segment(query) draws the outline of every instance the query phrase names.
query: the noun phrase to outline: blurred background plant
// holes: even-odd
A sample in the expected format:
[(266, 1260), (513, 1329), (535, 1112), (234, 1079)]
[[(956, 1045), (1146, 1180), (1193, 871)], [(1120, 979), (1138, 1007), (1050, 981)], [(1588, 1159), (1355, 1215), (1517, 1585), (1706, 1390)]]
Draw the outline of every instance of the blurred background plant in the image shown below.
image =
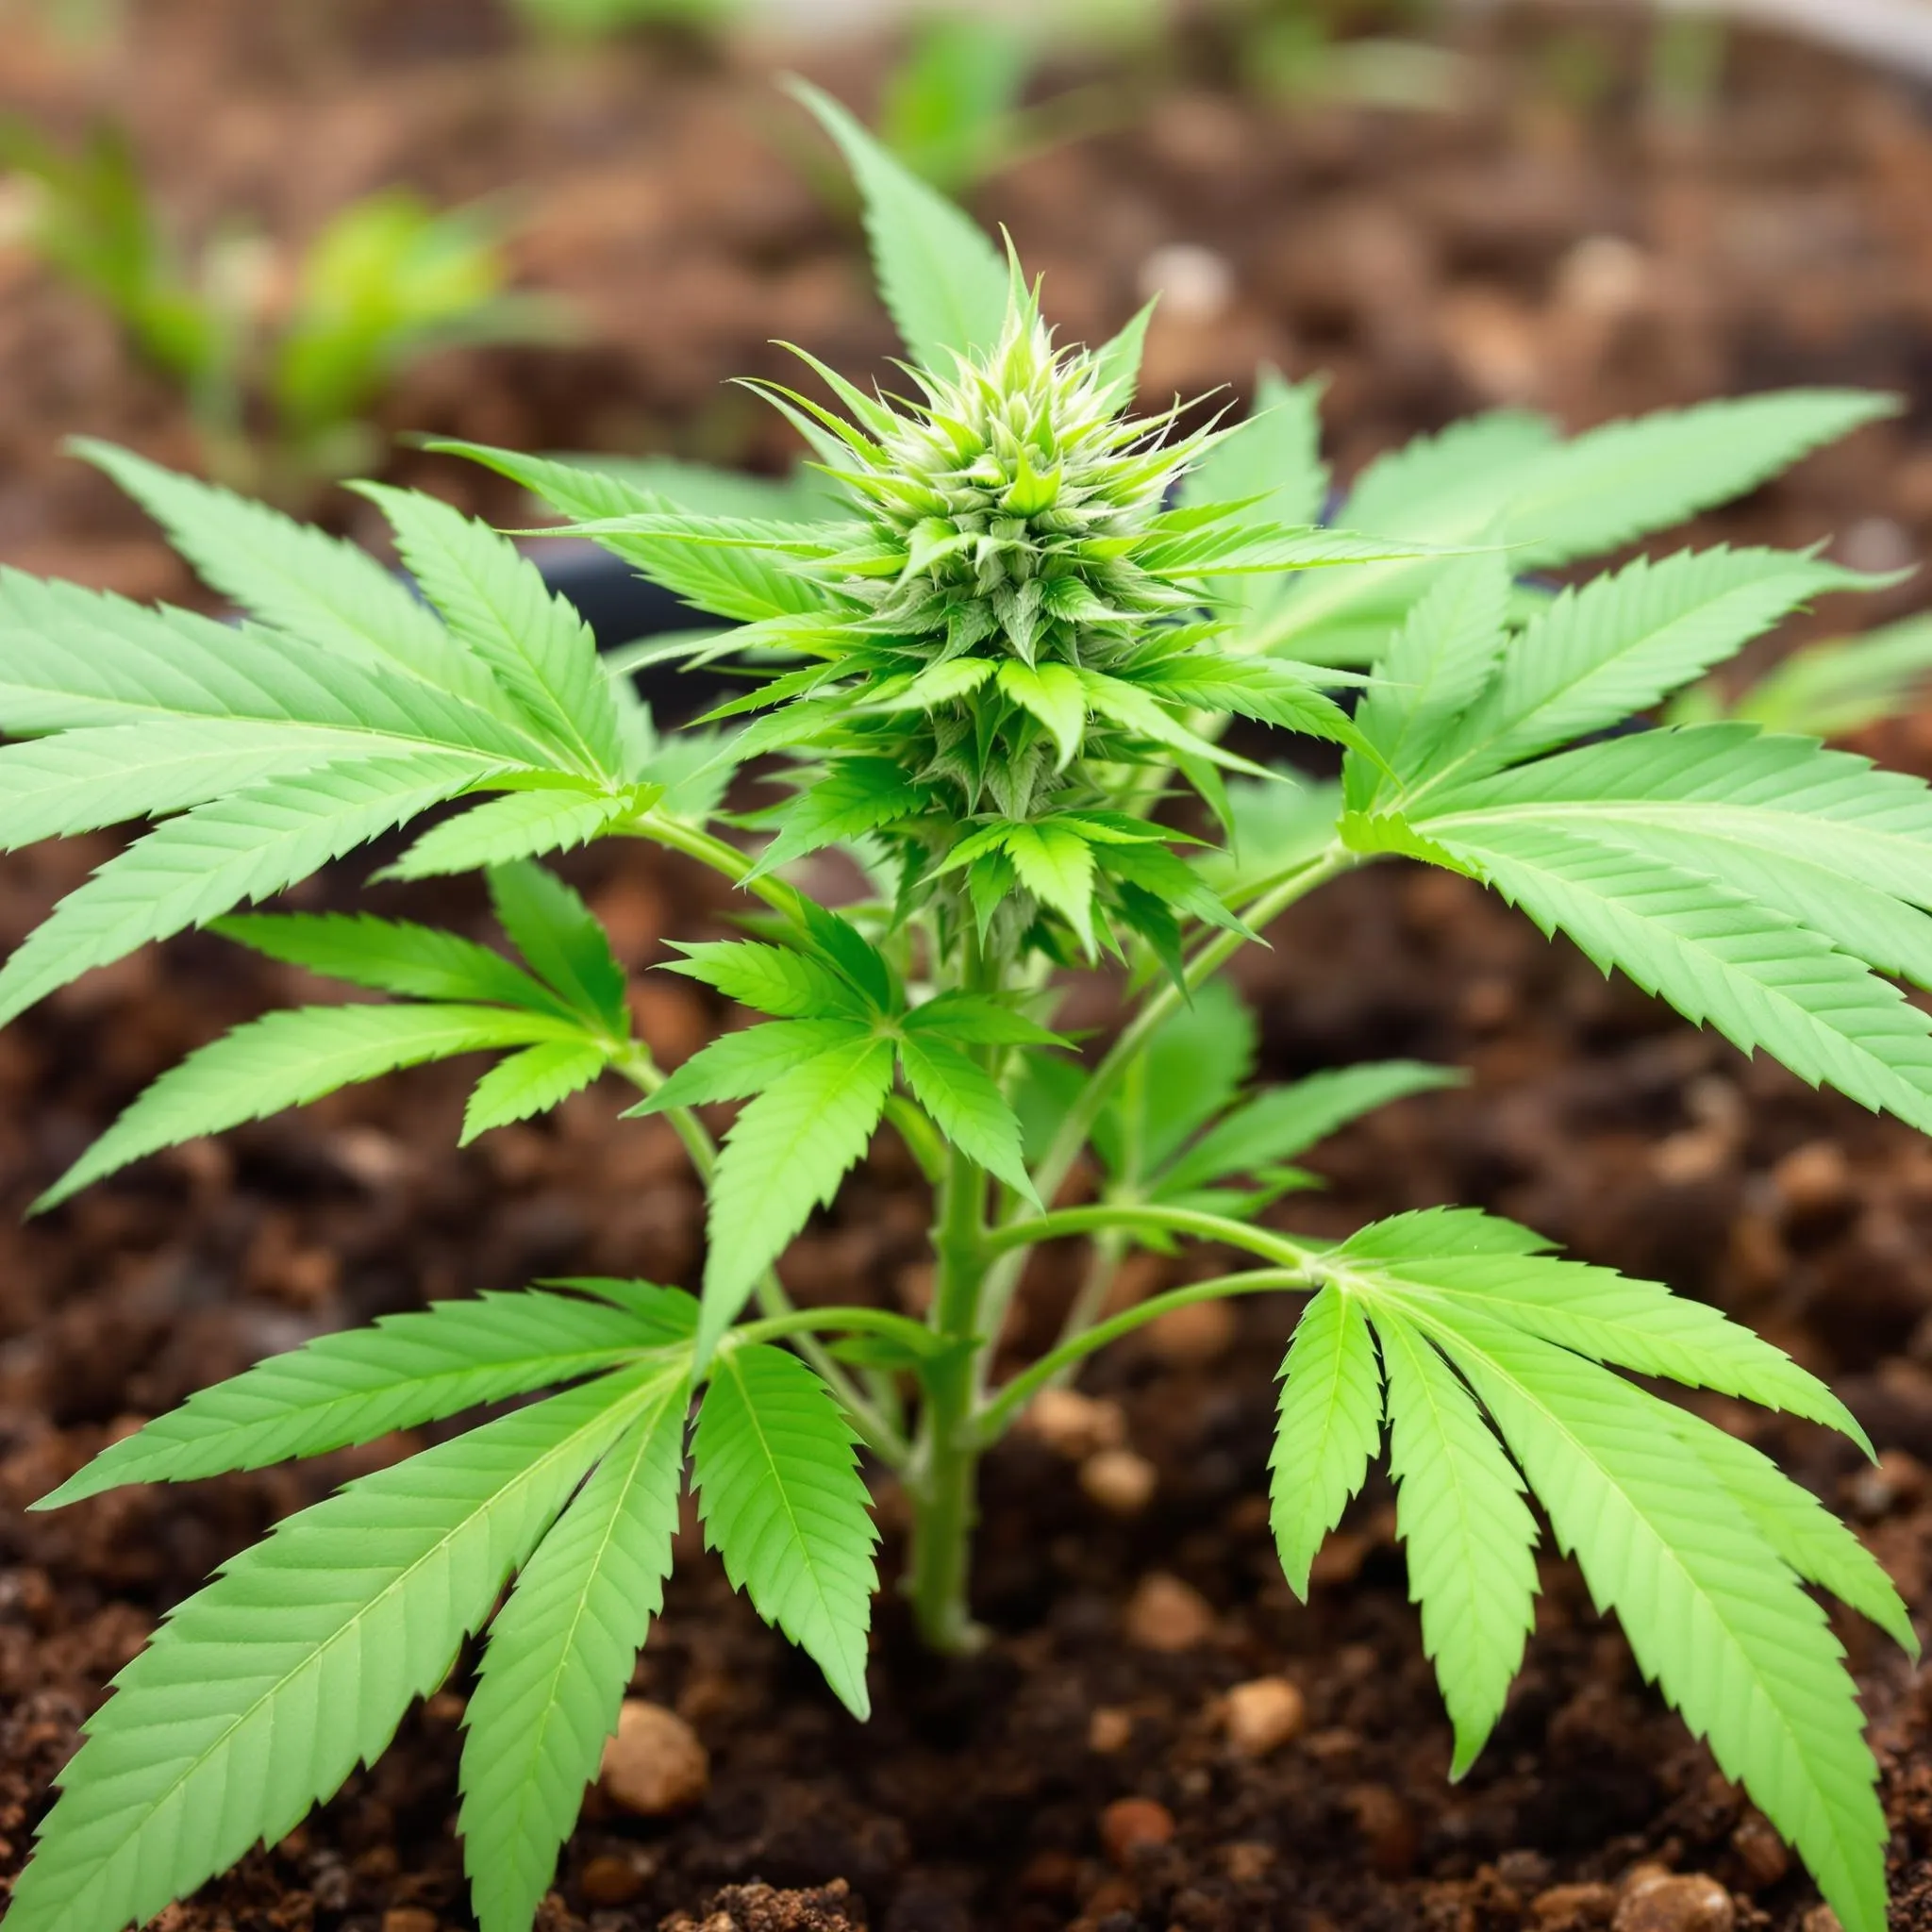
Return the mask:
[(1756, 724), (1766, 730), (1844, 740), (1917, 708), (1932, 686), (1932, 615), (1908, 618), (1855, 638), (1824, 639), (1792, 651), (1755, 679), (1733, 691), (1716, 677), (1688, 689), (1666, 709), (1666, 722), (1677, 725), (1728, 719)]
[(1235, 38), (1242, 77), (1253, 88), (1286, 100), (1323, 98), (1374, 107), (1442, 111), (1455, 106), (1467, 83), (1466, 63), (1457, 53), (1440, 44), (1443, 0), (1224, 0), (1224, 9)]
[(563, 341), (572, 335), (570, 314), (556, 299), (511, 291), (502, 245), (509, 225), (503, 206), (488, 202), (439, 212), (408, 189), (381, 190), (341, 209), (293, 259), (241, 225), (223, 225), (194, 256), (178, 247), (158, 213), (131, 144), (119, 128), (103, 125), (70, 153), (20, 116), (0, 117), (0, 169), (17, 187), (11, 221), (47, 263), (109, 311), (135, 355), (181, 391), (193, 420), (207, 473), (231, 487), (298, 506), (320, 485), (368, 464), (378, 446), (366, 414), (396, 377), (418, 360), (458, 344)]
[(511, 0), (517, 14), (528, 29), (541, 38), (564, 42), (591, 42), (639, 27), (669, 28), (708, 36), (724, 31), (743, 9), (741, 0)]

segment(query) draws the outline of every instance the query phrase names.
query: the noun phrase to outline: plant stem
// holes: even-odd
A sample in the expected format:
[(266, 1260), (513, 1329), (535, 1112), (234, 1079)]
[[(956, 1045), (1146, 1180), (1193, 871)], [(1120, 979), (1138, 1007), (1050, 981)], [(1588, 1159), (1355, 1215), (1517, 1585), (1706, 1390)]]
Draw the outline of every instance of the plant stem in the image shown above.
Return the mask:
[[(1101, 1315), (1129, 1245), (1127, 1235), (1117, 1228), (1103, 1231), (1092, 1244), (1081, 1283), (1063, 1321), (1053, 1353), (1057, 1357), (1067, 1345), (1089, 1331)], [(1064, 1380), (1071, 1374), (1076, 1358), (1070, 1357), (1055, 1381)]]
[(801, 923), (799, 893), (789, 883), (768, 874), (748, 880), (754, 860), (735, 846), (691, 824), (653, 809), (613, 829), (624, 835), (643, 838), (692, 858), (749, 891), (795, 923)]
[[(1069, 1111), (1034, 1176), (1040, 1198), (1049, 1204), (1069, 1174), (1104, 1104), (1142, 1051), (1148, 1038), (1187, 996), (1169, 979), (1153, 987), (1127, 1025), (1120, 1034)], [(1356, 861), (1354, 855), (1337, 848), (1307, 863), (1256, 900), (1241, 915), (1249, 925), (1258, 930), (1311, 891)], [(1195, 952), (1183, 970), (1187, 992), (1191, 993), (1224, 964), (1244, 941), (1240, 934), (1219, 930)]]
[(1322, 1252), (1323, 1242), (1302, 1241), (1227, 1217), (1197, 1210), (1145, 1204), (1110, 1203), (1058, 1210), (994, 1229), (986, 1237), (985, 1249), (994, 1256), (1058, 1238), (1137, 1226), (1188, 1235), (1248, 1252), (1281, 1266), (1299, 1269)]
[(908, 1317), (888, 1310), (860, 1306), (831, 1307), (799, 1307), (737, 1325), (730, 1332), (730, 1342), (738, 1345), (805, 1336), (822, 1330), (886, 1335), (899, 1341), (916, 1357), (938, 1352), (931, 1329)]
[(977, 1428), (980, 1442), (991, 1445), (1034, 1396), (1059, 1380), (1083, 1357), (1135, 1329), (1180, 1307), (1241, 1294), (1308, 1287), (1308, 1274), (1299, 1269), (1271, 1268), (1222, 1275), (1162, 1293), (1090, 1328), (1061, 1344), (1009, 1381), (980, 1412)]
[(976, 1481), (979, 1448), (974, 1418), (981, 1303), (987, 1262), (985, 1216), (988, 1188), (985, 1171), (955, 1147), (941, 1189), (933, 1240), (937, 1265), (931, 1327), (938, 1336), (958, 1343), (928, 1365), (922, 1377), (924, 1399), (911, 1482), (914, 1520), (905, 1586), (921, 1636), (934, 1649), (956, 1654), (977, 1648), (984, 1636), (970, 1615), (967, 1590), (971, 1539), (976, 1516)]
[[(1152, 988), (1069, 1109), (1034, 1174), (1037, 1192), (1048, 1208), (1069, 1175), (1107, 1100), (1144, 1049), (1147, 1040), (1186, 996), (1170, 980)], [(1244, 922), (1259, 931), (1309, 891), (1359, 861), (1357, 856), (1337, 846), (1280, 878), (1241, 909)], [(992, 1238), (996, 1253), (1004, 1249), (990, 1274), (987, 1286), (988, 1331), (997, 1337), (1016, 1290), (1024, 1258), (1024, 1246), (1014, 1248), (1009, 1232), (1035, 1224), (1042, 1212), (1022, 1203)], [(1204, 941), (1185, 966), (1183, 977), (1189, 993), (1200, 986), (1244, 942), (1239, 934), (1222, 931)]]

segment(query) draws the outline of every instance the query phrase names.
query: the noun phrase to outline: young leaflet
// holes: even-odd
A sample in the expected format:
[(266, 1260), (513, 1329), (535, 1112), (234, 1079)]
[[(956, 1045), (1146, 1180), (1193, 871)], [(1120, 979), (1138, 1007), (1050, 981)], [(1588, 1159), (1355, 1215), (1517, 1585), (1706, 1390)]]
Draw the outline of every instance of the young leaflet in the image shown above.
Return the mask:
[[(1359, 1112), (1457, 1076), (1404, 1061), (1254, 1089), (1254, 1024), (1214, 974), (1291, 904), (1338, 873), (1395, 855), (1467, 874), (1733, 1041), (1915, 1124), (1932, 1126), (1932, 1024), (1892, 981), (1932, 987), (1932, 800), (1921, 785), (1811, 741), (1728, 721), (1596, 736), (1686, 689), (1812, 597), (1864, 581), (1808, 554), (1713, 550), (1641, 560), (1553, 598), (1515, 577), (1612, 549), (1742, 491), (1890, 406), (1822, 391), (1724, 402), (1564, 439), (1534, 415), (1483, 417), (1374, 464), (1329, 529), (1312, 389), (1263, 379), (1261, 412), (1233, 429), (1131, 418), (1139, 329), (1091, 353), (1058, 347), (1020, 270), (831, 102), (801, 90), (852, 161), (918, 399), (888, 402), (804, 359), (829, 397), (768, 389), (819, 465), (813, 488), (679, 501), (676, 477), (472, 450), (722, 626), (666, 648), (757, 668), (724, 734), (658, 734), (575, 616), (502, 539), (425, 498), (371, 486), (428, 602), (419, 603), (360, 553), (221, 491), (95, 449), (246, 620), (235, 627), (8, 575), (0, 585), (1, 827), (8, 844), (153, 819), (0, 969), (5, 1018), (95, 966), (195, 924), (390, 999), (269, 1015), (200, 1050), (140, 1098), (42, 1205), (153, 1151), (419, 1060), (491, 1050), (462, 1137), (541, 1111), (608, 1070), (675, 1124), (709, 1192), (709, 1244), (699, 1291), (595, 1279), (440, 1305), (275, 1357), (112, 1445), (42, 1505), (319, 1453), (489, 1404), (557, 1390), (293, 1515), (169, 1618), (92, 1721), (12, 1900), (9, 1932), (118, 1932), (294, 1825), (445, 1676), (462, 1639), (491, 1625), (467, 1718), (461, 1828), (483, 1932), (527, 1932), (661, 1596), (687, 1454), (706, 1533), (732, 1578), (862, 1716), (874, 1541), (858, 1452), (899, 1470), (913, 1515), (905, 1588), (930, 1643), (971, 1645), (969, 1545), (977, 1461), (1036, 1392), (1167, 1308), (1215, 1296), (1294, 1289), (1309, 1295), (1283, 1367), (1272, 1519), (1295, 1591), (1387, 1437), (1411, 1588), (1466, 1772), (1497, 1722), (1530, 1631), (1540, 1511), (1653, 1680), (1801, 1855), (1848, 1932), (1883, 1927), (1885, 1828), (1852, 1681), (1810, 1583), (1916, 1646), (1898, 1594), (1860, 1542), (1760, 1454), (1626, 1377), (1714, 1390), (1865, 1438), (1823, 1383), (1710, 1307), (1551, 1254), (1536, 1235), (1468, 1208), (1397, 1215), (1334, 1245), (1281, 1229), (1301, 1152)], [(682, 944), (669, 965), (759, 1015), (665, 1074), (631, 1032), (624, 975), (585, 905), (537, 861), (612, 835), (653, 840), (743, 887), (752, 937)], [(931, 1313), (792, 1306), (779, 1275), (788, 1244), (886, 1126), (903, 1136), (936, 1191)], [(389, 919), (241, 912), (368, 841), (454, 803), (389, 873), (482, 870), (513, 953)], [(991, 1367), (1026, 1255), (1061, 1237), (1089, 1241), (1089, 1278), (1055, 1346), (999, 1387)], [(1053, 1029), (1061, 969), (1108, 958), (1129, 967), (1133, 1011), (1115, 1044), (1083, 1062)], [(1102, 1317), (1125, 1251), (1190, 1242), (1241, 1257), (1233, 1271)], [(1296, 791), (1224, 742), (1233, 717), (1341, 746), (1341, 780)], [(832, 912), (793, 883), (792, 861), (836, 845), (859, 860), (872, 895)], [(773, 814), (721, 811), (732, 769), (774, 754), (791, 794)], [(1235, 844), (1186, 836), (1156, 813), (1185, 791)], [(1098, 1183), (1086, 1206), (1056, 1205), (1083, 1159)], [(721, 1143), (707, 1110), (740, 1105)]]

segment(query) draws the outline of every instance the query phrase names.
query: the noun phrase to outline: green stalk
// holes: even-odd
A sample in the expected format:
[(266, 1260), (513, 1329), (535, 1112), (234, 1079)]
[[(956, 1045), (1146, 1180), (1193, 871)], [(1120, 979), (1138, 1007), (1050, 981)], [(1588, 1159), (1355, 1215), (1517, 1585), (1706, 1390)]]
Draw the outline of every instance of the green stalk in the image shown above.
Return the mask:
[(996, 1441), (1033, 1397), (1064, 1378), (1086, 1356), (1174, 1310), (1208, 1301), (1256, 1292), (1303, 1288), (1311, 1285), (1307, 1273), (1298, 1269), (1268, 1268), (1219, 1276), (1157, 1295), (1066, 1341), (1008, 1382), (980, 1412), (977, 1434), (985, 1445)]
[(985, 1346), (978, 1327), (987, 1263), (985, 1215), (988, 1188), (986, 1173), (969, 1158), (954, 1148), (941, 1191), (933, 1240), (937, 1267), (931, 1326), (937, 1336), (958, 1343), (927, 1366), (922, 1378), (924, 1396), (917, 1451), (909, 1479), (914, 1523), (905, 1584), (921, 1638), (935, 1650), (955, 1655), (976, 1648), (985, 1637), (971, 1616), (967, 1592), (972, 1532), (976, 1519), (976, 1479), (980, 1446), (975, 1423), (977, 1360)]
[[(1033, 1174), (1039, 1198), (1049, 1208), (1072, 1171), (1108, 1098), (1143, 1053), (1147, 1040), (1186, 997), (1170, 980), (1153, 986), (1072, 1106)], [(1338, 874), (1359, 862), (1358, 856), (1337, 847), (1280, 878), (1241, 911), (1252, 928), (1261, 930), (1290, 907)], [(996, 1336), (1003, 1325), (1024, 1261), (1024, 1247), (1000, 1238), (1037, 1223), (1041, 1211), (1022, 1204), (996, 1233), (995, 1247), (1005, 1251), (991, 1272), (987, 1285), (988, 1330)], [(1218, 931), (1198, 948), (1185, 967), (1184, 978), (1188, 994), (1205, 983), (1244, 941), (1239, 934)]]

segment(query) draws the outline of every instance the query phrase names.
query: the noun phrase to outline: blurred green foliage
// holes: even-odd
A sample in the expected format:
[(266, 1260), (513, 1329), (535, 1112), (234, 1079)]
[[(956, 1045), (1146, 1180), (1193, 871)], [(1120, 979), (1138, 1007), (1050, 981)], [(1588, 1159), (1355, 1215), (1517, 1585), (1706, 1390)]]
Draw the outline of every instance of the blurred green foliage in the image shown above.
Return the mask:
[(556, 301), (508, 291), (501, 210), (482, 204), (439, 213), (409, 190), (383, 190), (339, 211), (283, 276), (271, 243), (233, 227), (220, 231), (191, 259), (169, 237), (125, 134), (104, 126), (69, 153), (20, 117), (0, 117), (0, 170), (25, 187), (19, 215), (29, 242), (52, 267), (110, 311), (139, 358), (181, 390), (194, 417), (209, 474), (237, 487), (288, 500), (369, 461), (375, 438), (365, 415), (402, 372), (418, 359), (455, 344), (561, 340), (569, 319)]
[(1714, 678), (1690, 688), (1669, 708), (1666, 722), (1682, 725), (1730, 719), (1757, 724), (1768, 731), (1840, 740), (1908, 711), (1923, 702), (1932, 683), (1932, 614), (1922, 614), (1854, 638), (1823, 641), (1792, 652), (1757, 680), (1732, 695)]
[(532, 31), (545, 38), (568, 42), (592, 41), (641, 26), (666, 26), (705, 31), (724, 27), (741, 8), (737, 0), (511, 0), (516, 12)]

